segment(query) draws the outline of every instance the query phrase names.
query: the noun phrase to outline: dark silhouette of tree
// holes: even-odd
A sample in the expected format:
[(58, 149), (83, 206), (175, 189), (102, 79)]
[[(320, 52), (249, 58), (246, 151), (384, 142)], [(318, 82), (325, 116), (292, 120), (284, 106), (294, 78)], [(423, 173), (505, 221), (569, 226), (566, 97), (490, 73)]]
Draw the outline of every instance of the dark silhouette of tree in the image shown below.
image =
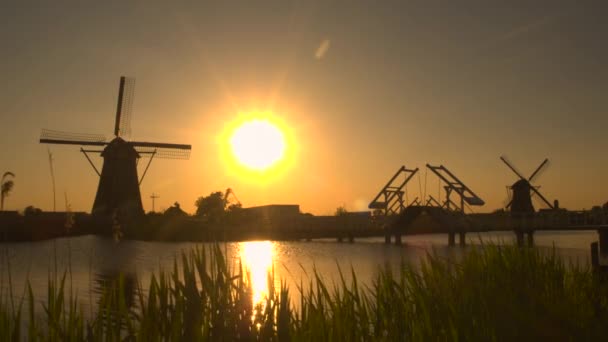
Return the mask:
[(176, 217), (186, 217), (189, 215), (184, 211), (182, 210), (179, 203), (175, 201), (174, 205), (167, 209), (164, 213), (165, 216)]
[(335, 212), (335, 216), (343, 216), (348, 214), (348, 212), (344, 206), (341, 206), (337, 208)]
[[(219, 191), (213, 192), (207, 196), (200, 197), (196, 200), (195, 205), (197, 207), (196, 216), (210, 222), (216, 223), (223, 222), (235, 222), (243, 218), (242, 205), (232, 190), (233, 189), (228, 188), (225, 193)], [(231, 194), (236, 203), (231, 203), (230, 198)]]
[(42, 210), (31, 205), (29, 206), (27, 206), (24, 210), (24, 216), (33, 216), (42, 213)]
[(196, 212), (196, 216), (212, 222), (216, 222), (220, 221), (225, 211), (226, 202), (224, 198), (224, 194), (220, 191), (216, 191), (207, 196), (200, 197), (196, 200), (195, 205), (197, 208)]
[(15, 177), (15, 175), (11, 172), (5, 172), (2, 177), (0, 183), (0, 211), (4, 211), (4, 205), (5, 197), (7, 197), (12, 190), (14, 186), (14, 181), (11, 179), (7, 179), (7, 177)]

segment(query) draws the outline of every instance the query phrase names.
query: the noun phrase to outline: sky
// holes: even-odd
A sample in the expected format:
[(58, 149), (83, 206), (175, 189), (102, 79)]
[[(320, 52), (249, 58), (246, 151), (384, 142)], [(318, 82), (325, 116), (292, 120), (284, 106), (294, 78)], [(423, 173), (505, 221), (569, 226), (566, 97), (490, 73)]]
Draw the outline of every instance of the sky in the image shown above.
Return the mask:
[[(424, 165), (445, 165), (487, 203), (476, 212), (492, 211), (505, 205), (506, 187), (517, 178), (498, 158), (504, 154), (526, 176), (548, 157), (551, 164), (535, 181), (544, 195), (570, 209), (585, 209), (608, 201), (607, 163), (608, 89), (607, 5), (601, 1), (197, 1), (175, 3), (162, 1), (44, 2), (8, 1), (0, 3), (0, 128), (0, 172), (15, 172), (15, 188), (6, 200), (5, 210), (21, 210), (29, 205), (52, 211), (53, 196), (47, 146), (53, 154), (57, 193), (57, 210), (64, 210), (67, 201), (72, 210), (90, 211), (99, 179), (77, 147), (38, 144), (41, 128), (112, 136), (119, 78), (123, 75), (136, 77), (131, 139), (138, 140), (192, 144), (190, 160), (154, 160), (141, 186), (144, 209), (151, 210), (151, 193), (159, 194), (155, 209), (167, 208), (177, 201), (187, 211), (193, 212), (196, 198), (231, 187), (244, 206), (271, 204), (299, 204), (303, 213), (332, 214), (339, 205), (351, 211), (362, 210), (401, 165), (421, 170), (408, 187), (408, 197), (438, 193), (438, 181)], [(226, 131), (243, 113), (270, 112), (287, 127), (293, 154), (288, 164), (271, 176), (263, 179), (235, 170), (226, 159)], [(101, 157), (92, 160), (100, 167)]]

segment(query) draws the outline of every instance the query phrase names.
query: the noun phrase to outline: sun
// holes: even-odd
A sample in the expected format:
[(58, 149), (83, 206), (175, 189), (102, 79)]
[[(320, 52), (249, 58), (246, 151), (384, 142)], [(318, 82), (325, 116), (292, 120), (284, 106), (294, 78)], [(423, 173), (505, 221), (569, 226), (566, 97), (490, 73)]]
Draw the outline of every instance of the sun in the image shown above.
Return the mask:
[(266, 119), (252, 119), (244, 122), (234, 130), (229, 140), (232, 153), (238, 162), (247, 168), (258, 171), (262, 171), (271, 167), (281, 160), (284, 156), (286, 147), (285, 136), (279, 127)]

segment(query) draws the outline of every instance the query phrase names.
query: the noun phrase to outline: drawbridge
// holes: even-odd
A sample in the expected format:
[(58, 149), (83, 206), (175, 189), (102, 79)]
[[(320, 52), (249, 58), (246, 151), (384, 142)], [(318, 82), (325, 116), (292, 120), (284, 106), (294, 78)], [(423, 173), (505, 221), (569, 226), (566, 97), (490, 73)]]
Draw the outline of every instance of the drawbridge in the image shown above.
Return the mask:
[(421, 198), (417, 197), (408, 204), (407, 191), (408, 182), (418, 173), (419, 168), (411, 169), (401, 166), (371, 202), (368, 207), (376, 211), (383, 218), (386, 241), (390, 243), (391, 237), (394, 236), (396, 243), (400, 243), (402, 235), (414, 233), (413, 223), (421, 216), (428, 216), (436, 225), (435, 229), (425, 229), (425, 233), (448, 233), (450, 246), (454, 244), (456, 232), (460, 234), (460, 243), (464, 245), (464, 234), (468, 231), (475, 230), (475, 222), (464, 212), (468, 207), (485, 205), (484, 201), (478, 196), (446, 167), (442, 165), (436, 166), (426, 164), (427, 169), (436, 175), (443, 186), (445, 198), (441, 199), (420, 194)]
[[(515, 215), (511, 212), (500, 211), (492, 213), (474, 213), (472, 207), (485, 205), (484, 201), (444, 165), (435, 166), (426, 163), (426, 169), (436, 175), (439, 181), (439, 193), (437, 198), (426, 194), (426, 174), (424, 193), (421, 185), (419, 197), (408, 203), (407, 188), (408, 184), (416, 174), (420, 178), (419, 168), (409, 169), (404, 166), (400, 167), (370, 203), (369, 208), (374, 210), (376, 224), (384, 234), (387, 244), (394, 238), (396, 244), (400, 244), (402, 235), (417, 234), (448, 234), (448, 245), (455, 245), (455, 236), (459, 235), (461, 245), (465, 245), (465, 236), (467, 232), (501, 231), (514, 231), (518, 246), (524, 245), (524, 236), (527, 235), (528, 245), (534, 245), (534, 232), (546, 230), (559, 231), (596, 230), (599, 235), (599, 242), (594, 247), (608, 264), (608, 211), (599, 209), (587, 211), (569, 211), (555, 207), (548, 210), (542, 210), (530, 215)], [(424, 217), (426, 221), (421, 225), (419, 219)]]

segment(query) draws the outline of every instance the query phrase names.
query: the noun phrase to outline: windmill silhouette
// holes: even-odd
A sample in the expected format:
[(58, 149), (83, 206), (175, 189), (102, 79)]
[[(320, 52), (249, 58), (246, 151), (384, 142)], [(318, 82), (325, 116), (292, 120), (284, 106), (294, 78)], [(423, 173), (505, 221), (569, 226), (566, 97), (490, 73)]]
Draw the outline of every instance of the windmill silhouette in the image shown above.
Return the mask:
[[(139, 186), (143, 180), (151, 163), (154, 158), (183, 159), (189, 159), (191, 145), (135, 141), (126, 140), (131, 131), (130, 125), (135, 83), (134, 79), (122, 76), (120, 82), (114, 132), (114, 137), (109, 143), (103, 135), (93, 134), (80, 134), (42, 129), (39, 143), (71, 145), (81, 145), (80, 150), (84, 155), (99, 177), (99, 183), (92, 210), (93, 215), (118, 215), (122, 217), (136, 217), (144, 214)], [(100, 173), (91, 160), (88, 153), (99, 153), (103, 159), (103, 165)], [(138, 177), (137, 166), (141, 157), (150, 157), (141, 178)], [(103, 147), (103, 150), (86, 150), (81, 146), (90, 146)]]
[(510, 210), (513, 215), (529, 214), (533, 214), (535, 211), (532, 201), (532, 197), (535, 193), (550, 209), (554, 209), (554, 207), (539, 191), (540, 186), (533, 186), (531, 183), (532, 181), (548, 163), (548, 159), (544, 160), (528, 178), (526, 178), (519, 172), (515, 168), (512, 164), (507, 161), (505, 157), (501, 156), (500, 159), (520, 178), (509, 187), (512, 192), (512, 198), (505, 207)]

